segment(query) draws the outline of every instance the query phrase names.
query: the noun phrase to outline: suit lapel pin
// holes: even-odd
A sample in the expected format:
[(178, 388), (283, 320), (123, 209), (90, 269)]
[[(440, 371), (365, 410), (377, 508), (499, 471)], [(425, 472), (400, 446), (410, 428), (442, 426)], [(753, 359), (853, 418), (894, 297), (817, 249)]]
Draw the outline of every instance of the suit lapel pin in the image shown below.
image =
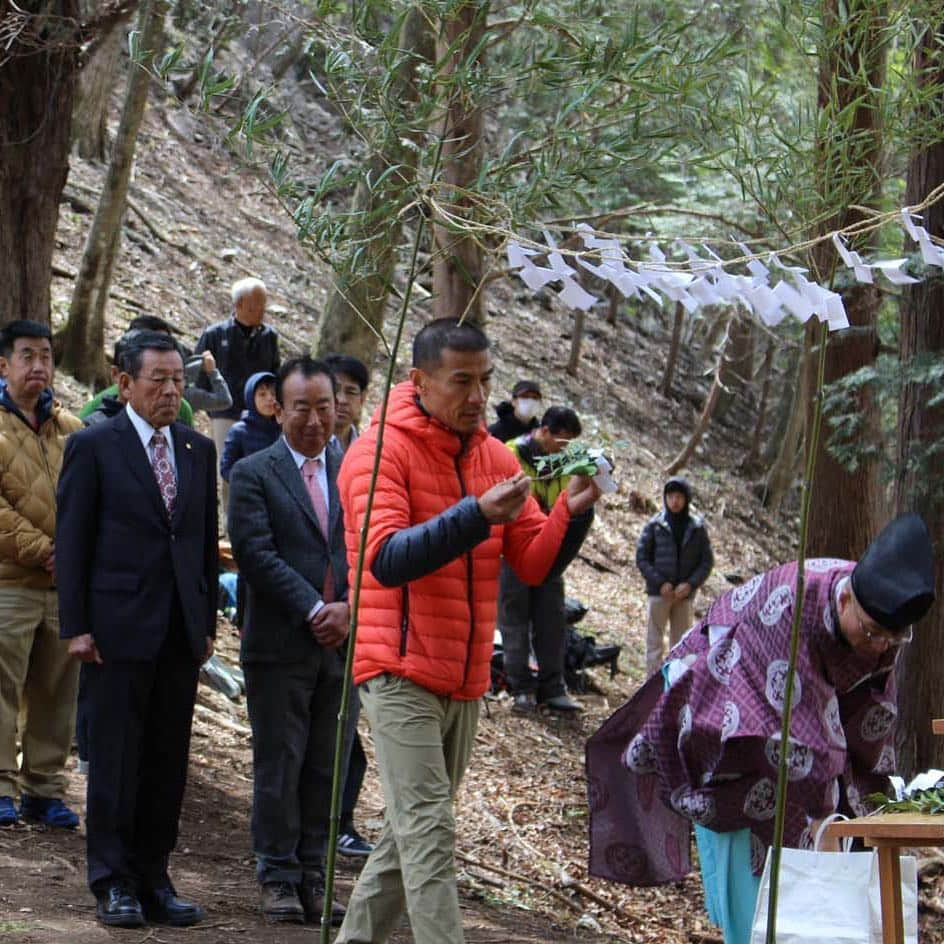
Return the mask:
[(186, 442), (185, 444), (185, 448), (189, 450), (192, 449), (192, 445), (190, 442)]

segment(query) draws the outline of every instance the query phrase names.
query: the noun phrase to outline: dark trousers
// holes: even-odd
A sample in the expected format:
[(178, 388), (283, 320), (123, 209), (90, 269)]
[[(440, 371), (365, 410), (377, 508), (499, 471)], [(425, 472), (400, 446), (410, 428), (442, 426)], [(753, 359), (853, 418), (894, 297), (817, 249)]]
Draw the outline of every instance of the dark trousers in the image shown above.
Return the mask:
[(253, 803), (251, 829), (259, 882), (300, 882), (303, 876), (322, 872), (328, 831), (335, 741), (344, 665), (339, 652), (317, 649), (304, 661), (289, 664), (267, 663), (244, 663), (248, 711), (253, 735)]
[(76, 727), (75, 737), (78, 756), (81, 761), (88, 761), (88, 713), (86, 692), (87, 692), (89, 664), (82, 662), (80, 669), (77, 698)]
[(367, 767), (367, 760), (357, 728), (361, 708), (358, 688), (352, 685), (346, 731), (347, 742), (345, 748), (346, 754), (345, 765), (346, 773), (343, 790), (339, 833), (349, 832), (353, 825), (353, 816)]
[[(536, 587), (528, 586), (521, 581), (503, 560), (500, 575), (498, 624), (502, 635), (505, 672), (511, 694), (535, 692), (539, 702), (562, 694), (566, 691), (563, 674), (566, 640), (564, 610), (564, 582), (562, 577), (555, 577)], [(533, 647), (539, 671), (535, 680), (529, 667), (529, 656)]]
[(145, 662), (110, 662), (87, 665), (84, 701), (88, 720), (87, 850), (88, 882), (94, 893), (120, 881), (143, 889), (169, 886), (168, 857), (176, 844), (179, 817), (186, 781), (192, 716), (199, 668), (186, 639), (179, 607), (175, 607), (170, 631), (156, 658)]

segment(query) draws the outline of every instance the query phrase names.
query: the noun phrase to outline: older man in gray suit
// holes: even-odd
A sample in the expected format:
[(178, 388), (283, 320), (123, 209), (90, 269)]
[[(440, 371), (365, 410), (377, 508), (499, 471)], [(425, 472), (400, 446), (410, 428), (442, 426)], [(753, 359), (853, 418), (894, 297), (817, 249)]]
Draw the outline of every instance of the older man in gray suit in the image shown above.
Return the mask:
[[(348, 633), (347, 574), (341, 508), (336, 482), (341, 452), (328, 444), (334, 428), (335, 390), (329, 366), (305, 356), (285, 363), (276, 376), (277, 419), (284, 435), (270, 447), (236, 463), (230, 476), (229, 519), (233, 553), (248, 587), (242, 654), (253, 739), (254, 779), (252, 829), (263, 915), (272, 922), (319, 922), (323, 908), (324, 880), (323, 865), (328, 826), (335, 734), (345, 664), (338, 650)], [(340, 925), (345, 909), (335, 902), (331, 922)]]

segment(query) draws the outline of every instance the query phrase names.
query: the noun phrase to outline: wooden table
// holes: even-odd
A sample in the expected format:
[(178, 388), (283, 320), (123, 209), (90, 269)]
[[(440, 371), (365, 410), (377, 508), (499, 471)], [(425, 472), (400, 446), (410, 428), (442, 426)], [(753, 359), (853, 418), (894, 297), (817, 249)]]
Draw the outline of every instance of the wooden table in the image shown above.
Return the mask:
[(935, 815), (915, 813), (886, 813), (831, 823), (826, 829), (826, 835), (831, 838), (850, 837), (860, 838), (868, 845), (877, 849), (879, 866), (882, 918), (883, 944), (904, 944), (903, 912), (901, 895), (900, 848), (908, 847), (944, 846), (944, 815)]

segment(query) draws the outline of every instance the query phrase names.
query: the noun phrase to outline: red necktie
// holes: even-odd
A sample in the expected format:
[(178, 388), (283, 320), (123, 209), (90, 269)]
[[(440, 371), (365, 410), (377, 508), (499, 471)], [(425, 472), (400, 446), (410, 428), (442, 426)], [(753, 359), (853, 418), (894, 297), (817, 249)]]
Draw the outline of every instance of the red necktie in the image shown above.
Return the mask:
[(159, 488), (168, 517), (172, 517), (175, 509), (177, 494), (176, 478), (166, 439), (162, 433), (156, 431), (151, 438), (152, 453), (151, 462), (157, 484)]
[(319, 457), (315, 459), (306, 459), (302, 467), (302, 473), (320, 529), (327, 545), (328, 557), (328, 563), (326, 567), (322, 597), (325, 602), (333, 602), (334, 596), (333, 575), (330, 560), (329, 517), (326, 499), (318, 479), (318, 474), (322, 461)]

